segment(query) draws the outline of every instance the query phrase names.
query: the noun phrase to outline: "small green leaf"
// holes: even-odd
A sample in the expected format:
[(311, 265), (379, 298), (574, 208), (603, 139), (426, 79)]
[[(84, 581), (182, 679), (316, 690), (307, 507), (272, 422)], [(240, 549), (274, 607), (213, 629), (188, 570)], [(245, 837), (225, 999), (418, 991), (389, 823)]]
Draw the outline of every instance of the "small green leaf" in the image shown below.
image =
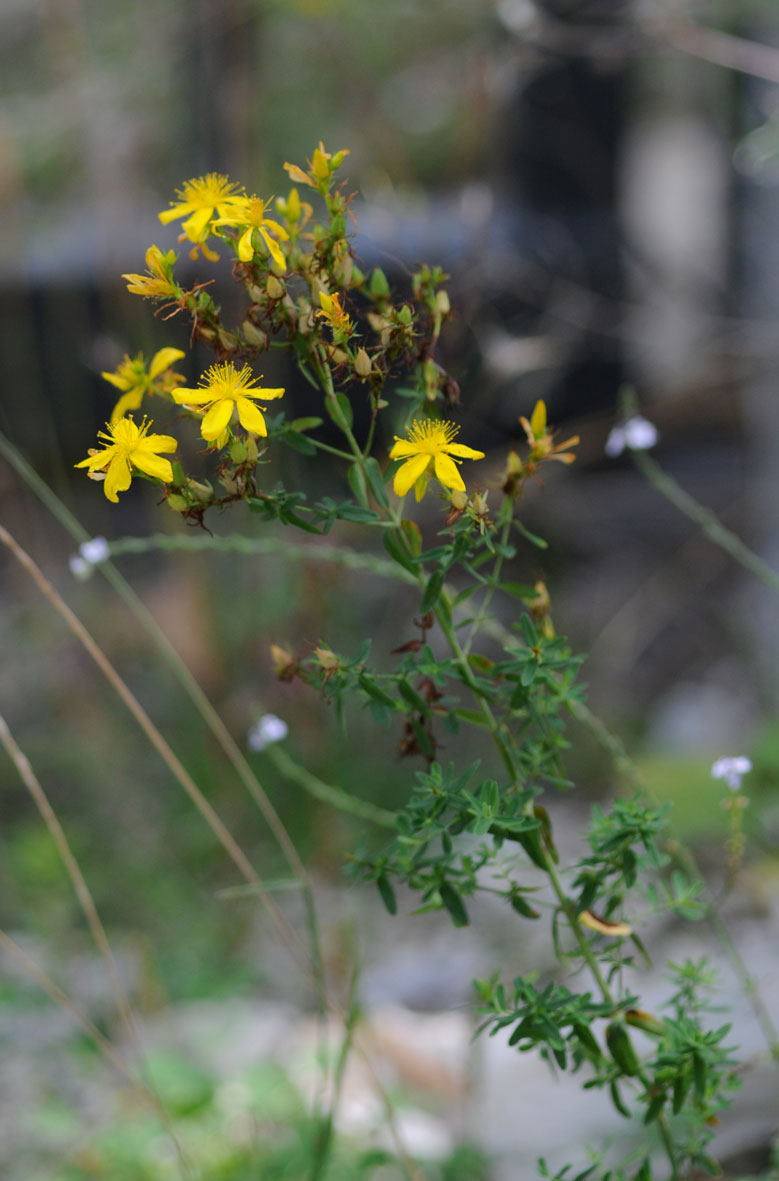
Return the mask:
[(630, 1111), (625, 1105), (622, 1099), (615, 1081), (610, 1084), (610, 1091), (613, 1105), (619, 1114), (628, 1119), (632, 1118)]
[(439, 892), (442, 903), (449, 913), (456, 927), (466, 927), (469, 923), (469, 918), (460, 894), (448, 881), (444, 880), (439, 887)]
[(395, 915), (397, 912), (397, 902), (394, 890), (388, 878), (382, 873), (377, 877), (376, 882), (381, 899), (390, 915)]
[(418, 571), (405, 543), (401, 540), (393, 530), (385, 529), (382, 533), (382, 540), (385, 550), (393, 560), (412, 574), (416, 575)]
[(410, 706), (424, 716), (428, 715), (430, 711), (429, 703), (416, 692), (406, 679), (402, 678), (397, 681), (398, 690), (406, 702)]
[(389, 501), (383, 476), (380, 468), (375, 458), (369, 457), (365, 462), (365, 472), (372, 494), (379, 505), (384, 508), (389, 507)]
[(426, 585), (422, 598), (420, 609), (421, 613), (424, 614), (432, 609), (437, 603), (443, 589), (444, 581), (444, 573), (441, 569), (437, 569), (430, 577)]
[(380, 268), (376, 267), (371, 274), (369, 282), (369, 290), (371, 295), (376, 298), (387, 298), (390, 294), (390, 287), (387, 279), (384, 273)]
[(289, 425), (289, 429), (299, 432), (315, 429), (322, 424), (323, 420), (319, 417), (310, 416), (295, 419)]
[(534, 623), (531, 618), (527, 613), (523, 613), (519, 621), (519, 626), (522, 632), (528, 647), (533, 648), (539, 644), (539, 638), (537, 630)]
[(528, 903), (523, 894), (519, 892), (514, 892), (510, 898), (510, 904), (515, 911), (523, 917), (530, 919), (536, 919), (540, 918), (540, 914)]
[(422, 536), (418, 525), (414, 521), (403, 518), (400, 527), (407, 542), (410, 553), (416, 558), (420, 555), (422, 548)]
[(682, 1109), (689, 1090), (691, 1080), (686, 1073), (677, 1075), (673, 1087), (672, 1109), (674, 1114), (678, 1114)]
[(341, 391), (337, 391), (334, 396), (335, 405), (330, 395), (325, 398), (325, 408), (328, 414), (338, 426), (342, 427), (344, 423), (351, 430), (353, 423), (353, 412), (351, 404), (348, 398)]
[(365, 476), (361, 467), (356, 461), (350, 465), (347, 474), (347, 479), (350, 487), (360, 505), (366, 508), (368, 504), (367, 487)]
[(303, 435), (298, 433), (293, 430), (289, 430), (284, 433), (282, 437), (284, 443), (301, 454), (310, 455), (316, 454), (316, 448), (312, 442)]

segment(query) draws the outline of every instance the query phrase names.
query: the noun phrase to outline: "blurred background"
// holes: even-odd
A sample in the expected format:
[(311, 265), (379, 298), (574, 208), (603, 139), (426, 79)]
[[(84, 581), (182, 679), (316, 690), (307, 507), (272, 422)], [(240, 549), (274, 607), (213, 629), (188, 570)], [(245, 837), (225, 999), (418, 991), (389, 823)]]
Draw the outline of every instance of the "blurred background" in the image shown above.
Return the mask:
[[(177, 229), (156, 219), (185, 179), (217, 169), (262, 195), (287, 193), (286, 160), (303, 165), (321, 138), (329, 150), (351, 149), (343, 171), (355, 196), (354, 253), (365, 266), (380, 265), (401, 290), (417, 262), (443, 264), (456, 314), (443, 336), (441, 360), (461, 384), (463, 437), (487, 452), (488, 486), (539, 397), (563, 437), (580, 434), (579, 460), (528, 494), (523, 521), (550, 544), (517, 555), (516, 580), (548, 583), (556, 628), (584, 653), (590, 707), (622, 737), (654, 792), (675, 802), (674, 824), (718, 881), (728, 825), (708, 769), (721, 754), (752, 757), (749, 864), (735, 906), (757, 977), (779, 997), (771, 940), (779, 925), (775, 851), (779, 822), (779, 631), (775, 599), (646, 484), (627, 457), (607, 460), (602, 449), (627, 384), (662, 435), (656, 456), (682, 486), (779, 568), (777, 342), (779, 282), (779, 15), (775, 2), (668, 0), (188, 0), (0, 0), (0, 353), (3, 363), (0, 429), (93, 535), (119, 537), (185, 529), (142, 485), (112, 505), (74, 468), (114, 405), (101, 374), (131, 354), (187, 345), (187, 327), (127, 293), (121, 272), (142, 271), (146, 246), (175, 247)], [(134, 999), (147, 1021), (160, 1091), (211, 1140), (241, 1144), (251, 1104), (273, 1102), (280, 1156), (213, 1164), (209, 1177), (297, 1177), (293, 1147), (314, 1050), (305, 1025), (310, 996), (250, 900), (224, 897), (235, 878), (207, 831), (79, 648), (15, 563), (0, 558), (0, 710), (51, 796), (121, 956)], [(526, 959), (503, 915), (487, 913), (470, 943), (433, 917), (388, 919), (367, 887), (345, 888), (342, 867), (363, 826), (305, 795), (261, 754), (250, 758), (322, 890), (328, 967), (337, 985), (359, 947), (362, 1004), (387, 1015), (389, 1072), (430, 1177), (503, 1180), (528, 1175), (539, 1150), (531, 1104), (542, 1083), (485, 1058), (471, 1071), (470, 978)], [(414, 769), (397, 758), (397, 734), (370, 733), (359, 715), (347, 742), (313, 693), (275, 681), (267, 649), (272, 642), (353, 652), (367, 633), (386, 655), (415, 611), (414, 596), (316, 559), (159, 553), (122, 559), (120, 565), (240, 742), (264, 710), (288, 720), (294, 757), (324, 779), (388, 809), (405, 800)], [(105, 1082), (105, 1071), (10, 962), (3, 962), (1, 1033), (12, 1065), (0, 1087), (0, 1172), (16, 1179), (173, 1176), (164, 1144)], [(271, 879), (283, 870), (280, 856), (201, 723), (119, 600), (102, 580), (74, 581), (67, 561), (76, 546), (7, 461), (0, 457), (0, 519), (24, 544), (105, 648), (208, 796)], [(100, 1022), (111, 1004), (56, 852), (7, 758), (0, 755), (0, 919)], [(765, 1175), (777, 1115), (758, 1069), (755, 1087), (722, 1136), (731, 1176)], [(571, 773), (582, 790), (560, 802), (573, 843), (591, 802), (625, 789), (603, 749), (572, 722)], [(275, 359), (264, 367), (301, 413), (315, 413), (313, 393)], [(274, 458), (287, 484), (317, 482), (301, 456)], [(258, 523), (235, 511), (212, 528), (258, 535)], [(527, 1118), (518, 1122), (500, 1107), (506, 1096), (525, 1095)], [(589, 1137), (586, 1113), (567, 1124), (572, 1144)], [(227, 292), (230, 270), (214, 266), (217, 290)], [(186, 360), (193, 383), (207, 356)], [(745, 1009), (741, 1041), (754, 1035)]]

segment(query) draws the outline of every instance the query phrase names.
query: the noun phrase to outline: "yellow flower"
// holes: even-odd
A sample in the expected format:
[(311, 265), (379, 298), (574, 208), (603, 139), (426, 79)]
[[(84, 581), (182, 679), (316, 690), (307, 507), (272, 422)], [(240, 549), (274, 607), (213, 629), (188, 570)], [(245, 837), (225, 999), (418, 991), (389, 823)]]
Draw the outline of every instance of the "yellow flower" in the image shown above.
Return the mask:
[(118, 492), (126, 490), (130, 485), (134, 468), (165, 483), (172, 483), (173, 471), (170, 461), (160, 456), (156, 452), (174, 452), (177, 446), (176, 439), (169, 435), (148, 434), (148, 429), (152, 424), (145, 418), (139, 428), (131, 418), (127, 417), (106, 425), (108, 433), (100, 431), (97, 436), (108, 441), (101, 451), (91, 450), (88, 458), (77, 463), (75, 467), (87, 467), (91, 478), (104, 478), (96, 473), (105, 471), (104, 482), (104, 491), (107, 498), (115, 504), (118, 500)]
[(285, 163), (284, 167), (293, 181), (321, 190), (324, 182), (326, 190), (329, 186), (328, 182), (331, 176), (341, 165), (345, 156), (349, 153), (349, 149), (343, 149), (334, 154), (326, 152), (321, 140), (318, 147), (314, 152), (312, 159), (308, 163), (311, 170), (307, 173), (294, 164)]
[(164, 224), (180, 218), (186, 218), (181, 225), (185, 235), (193, 243), (203, 243), (209, 235), (209, 227), (216, 212), (221, 217), (230, 216), (237, 203), (246, 200), (243, 187), (229, 181), (228, 175), (216, 173), (209, 173), (185, 182), (181, 190), (177, 190), (178, 202), (170, 202), (171, 208), (159, 213), (159, 220)]
[(146, 253), (146, 263), (150, 274), (144, 275), (128, 273), (121, 276), (128, 280), (128, 291), (152, 298), (178, 299), (182, 293), (172, 279), (172, 268), (176, 260), (176, 255), (172, 250), (164, 253), (155, 245), (151, 245)]
[(224, 225), (246, 227), (238, 242), (238, 256), (242, 262), (251, 262), (255, 253), (253, 239), (255, 229), (259, 232), (272, 258), (282, 269), (286, 269), (286, 260), (283, 252), (268, 230), (283, 240), (288, 240), (289, 235), (285, 228), (273, 219), (265, 217), (265, 211), (270, 204), (253, 195), (249, 198), (240, 198), (240, 205), (236, 204), (229, 213), (212, 222), (214, 226)]
[[(186, 355), (182, 350), (168, 347), (159, 350), (152, 359), (147, 369), (141, 352), (132, 360), (127, 354), (114, 372), (102, 372), (101, 376), (123, 393), (110, 416), (112, 424), (123, 417), (128, 410), (136, 410), (140, 407), (144, 394), (154, 391), (155, 379), (166, 372), (175, 361)], [(165, 388), (162, 382), (159, 388)]]
[(336, 294), (332, 296), (320, 290), (319, 296), (321, 310), (316, 313), (317, 316), (326, 319), (335, 332), (350, 334), (354, 327), (353, 322), (342, 306), (340, 296)]
[(546, 407), (543, 400), (538, 400), (534, 408), (530, 421), (521, 416), (519, 420), (524, 429), (531, 452), (529, 459), (533, 461), (554, 460), (567, 464), (574, 463), (576, 456), (567, 449), (580, 444), (579, 436), (573, 436), (558, 445), (552, 445), (553, 433), (548, 429)]
[(404, 458), (408, 461), (399, 468), (394, 478), (393, 487), (397, 495), (404, 496), (414, 484), (417, 501), (421, 499), (426, 489), (429, 470), (433, 468), (437, 478), (446, 488), (464, 491), (465, 486), (452, 456), (458, 459), (480, 459), (485, 456), (483, 452), (452, 442), (459, 429), (454, 423), (437, 420), (415, 420), (409, 431), (409, 441), (397, 438), (390, 452), (390, 459)]
[(251, 434), (267, 436), (267, 428), (260, 408), (251, 399), (269, 400), (281, 397), (285, 388), (264, 388), (250, 389), (256, 383), (248, 365), (237, 371), (231, 362), (212, 365), (201, 380), (201, 388), (193, 389), (179, 388), (173, 391), (173, 399), (180, 404), (204, 406), (205, 412), (201, 425), (202, 438), (210, 442), (218, 440), (229, 424), (235, 407), (241, 425)]

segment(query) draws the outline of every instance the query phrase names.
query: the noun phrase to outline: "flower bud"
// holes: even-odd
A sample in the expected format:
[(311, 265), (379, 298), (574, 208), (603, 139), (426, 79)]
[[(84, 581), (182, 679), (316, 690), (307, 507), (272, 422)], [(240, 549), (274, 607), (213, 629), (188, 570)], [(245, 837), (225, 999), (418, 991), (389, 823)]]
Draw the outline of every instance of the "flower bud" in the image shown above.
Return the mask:
[(272, 643), (270, 646), (270, 651), (271, 659), (276, 676), (283, 681), (292, 679), (297, 671), (297, 663), (291, 650), (283, 646)]
[(666, 1027), (664, 1022), (646, 1011), (637, 1009), (630, 1009), (625, 1012), (625, 1019), (627, 1023), (645, 1032), (654, 1036), (661, 1037), (665, 1036), (666, 1031)]
[(332, 671), (339, 667), (339, 661), (337, 656), (331, 650), (318, 646), (315, 650), (315, 657), (322, 668), (326, 671)]
[(450, 300), (448, 294), (445, 290), (440, 290), (436, 293), (435, 300), (435, 312), (441, 316), (447, 316), (451, 310)]
[(268, 344), (268, 338), (266, 333), (251, 321), (247, 319), (242, 323), (242, 333), (247, 343), (253, 347), (260, 348), (266, 348)]
[(186, 486), (188, 491), (192, 494), (193, 497), (201, 503), (207, 503), (213, 498), (213, 489), (211, 485), (207, 483), (197, 481), (193, 479), (189, 479)]
[(323, 180), (329, 177), (331, 170), (326, 154), (318, 148), (314, 151), (311, 163), (314, 176), (319, 180)]
[(334, 276), (339, 285), (343, 287), (348, 287), (350, 283), (352, 275), (352, 261), (351, 256), (347, 251), (344, 256), (337, 261), (334, 268)]
[(454, 508), (461, 512), (466, 508), (468, 501), (467, 493), (462, 490), (456, 489), (451, 491), (450, 496), (450, 501)]
[(370, 374), (372, 367), (370, 358), (365, 349), (361, 347), (357, 352), (354, 358), (354, 368), (355, 372), (359, 377), (364, 379)]

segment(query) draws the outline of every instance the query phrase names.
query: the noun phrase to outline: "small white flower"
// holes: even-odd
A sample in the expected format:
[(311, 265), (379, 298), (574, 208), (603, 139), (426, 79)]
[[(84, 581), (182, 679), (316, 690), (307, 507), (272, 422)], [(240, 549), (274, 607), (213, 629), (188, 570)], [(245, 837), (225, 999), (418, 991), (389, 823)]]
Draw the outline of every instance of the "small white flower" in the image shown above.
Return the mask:
[(91, 576), (93, 569), (92, 565), (79, 554), (75, 553), (70, 555), (68, 561), (71, 572), (76, 579), (80, 581), (85, 581)]
[(724, 779), (729, 789), (734, 792), (740, 790), (742, 777), (753, 769), (750, 758), (743, 756), (735, 756), (733, 757), (724, 757), (716, 760), (711, 769), (711, 777), (717, 779)]
[(615, 426), (611, 431), (605, 445), (605, 452), (610, 457), (615, 457), (619, 455), (627, 448), (631, 450), (646, 450), (651, 448), (659, 441), (659, 433), (655, 425), (642, 416), (634, 416), (620, 426)]
[(69, 557), (69, 567), (74, 577), (80, 581), (85, 581), (91, 576), (94, 566), (109, 559), (110, 553), (108, 542), (104, 537), (98, 536), (81, 544), (77, 553), (73, 554)]
[(109, 545), (105, 537), (97, 536), (83, 543), (79, 547), (79, 553), (84, 560), (92, 565), (96, 565), (107, 560), (110, 555)]
[(282, 719), (272, 714), (266, 714), (259, 718), (249, 730), (247, 736), (247, 744), (250, 750), (257, 752), (264, 750), (270, 744), (283, 740), (288, 735), (288, 726)]

